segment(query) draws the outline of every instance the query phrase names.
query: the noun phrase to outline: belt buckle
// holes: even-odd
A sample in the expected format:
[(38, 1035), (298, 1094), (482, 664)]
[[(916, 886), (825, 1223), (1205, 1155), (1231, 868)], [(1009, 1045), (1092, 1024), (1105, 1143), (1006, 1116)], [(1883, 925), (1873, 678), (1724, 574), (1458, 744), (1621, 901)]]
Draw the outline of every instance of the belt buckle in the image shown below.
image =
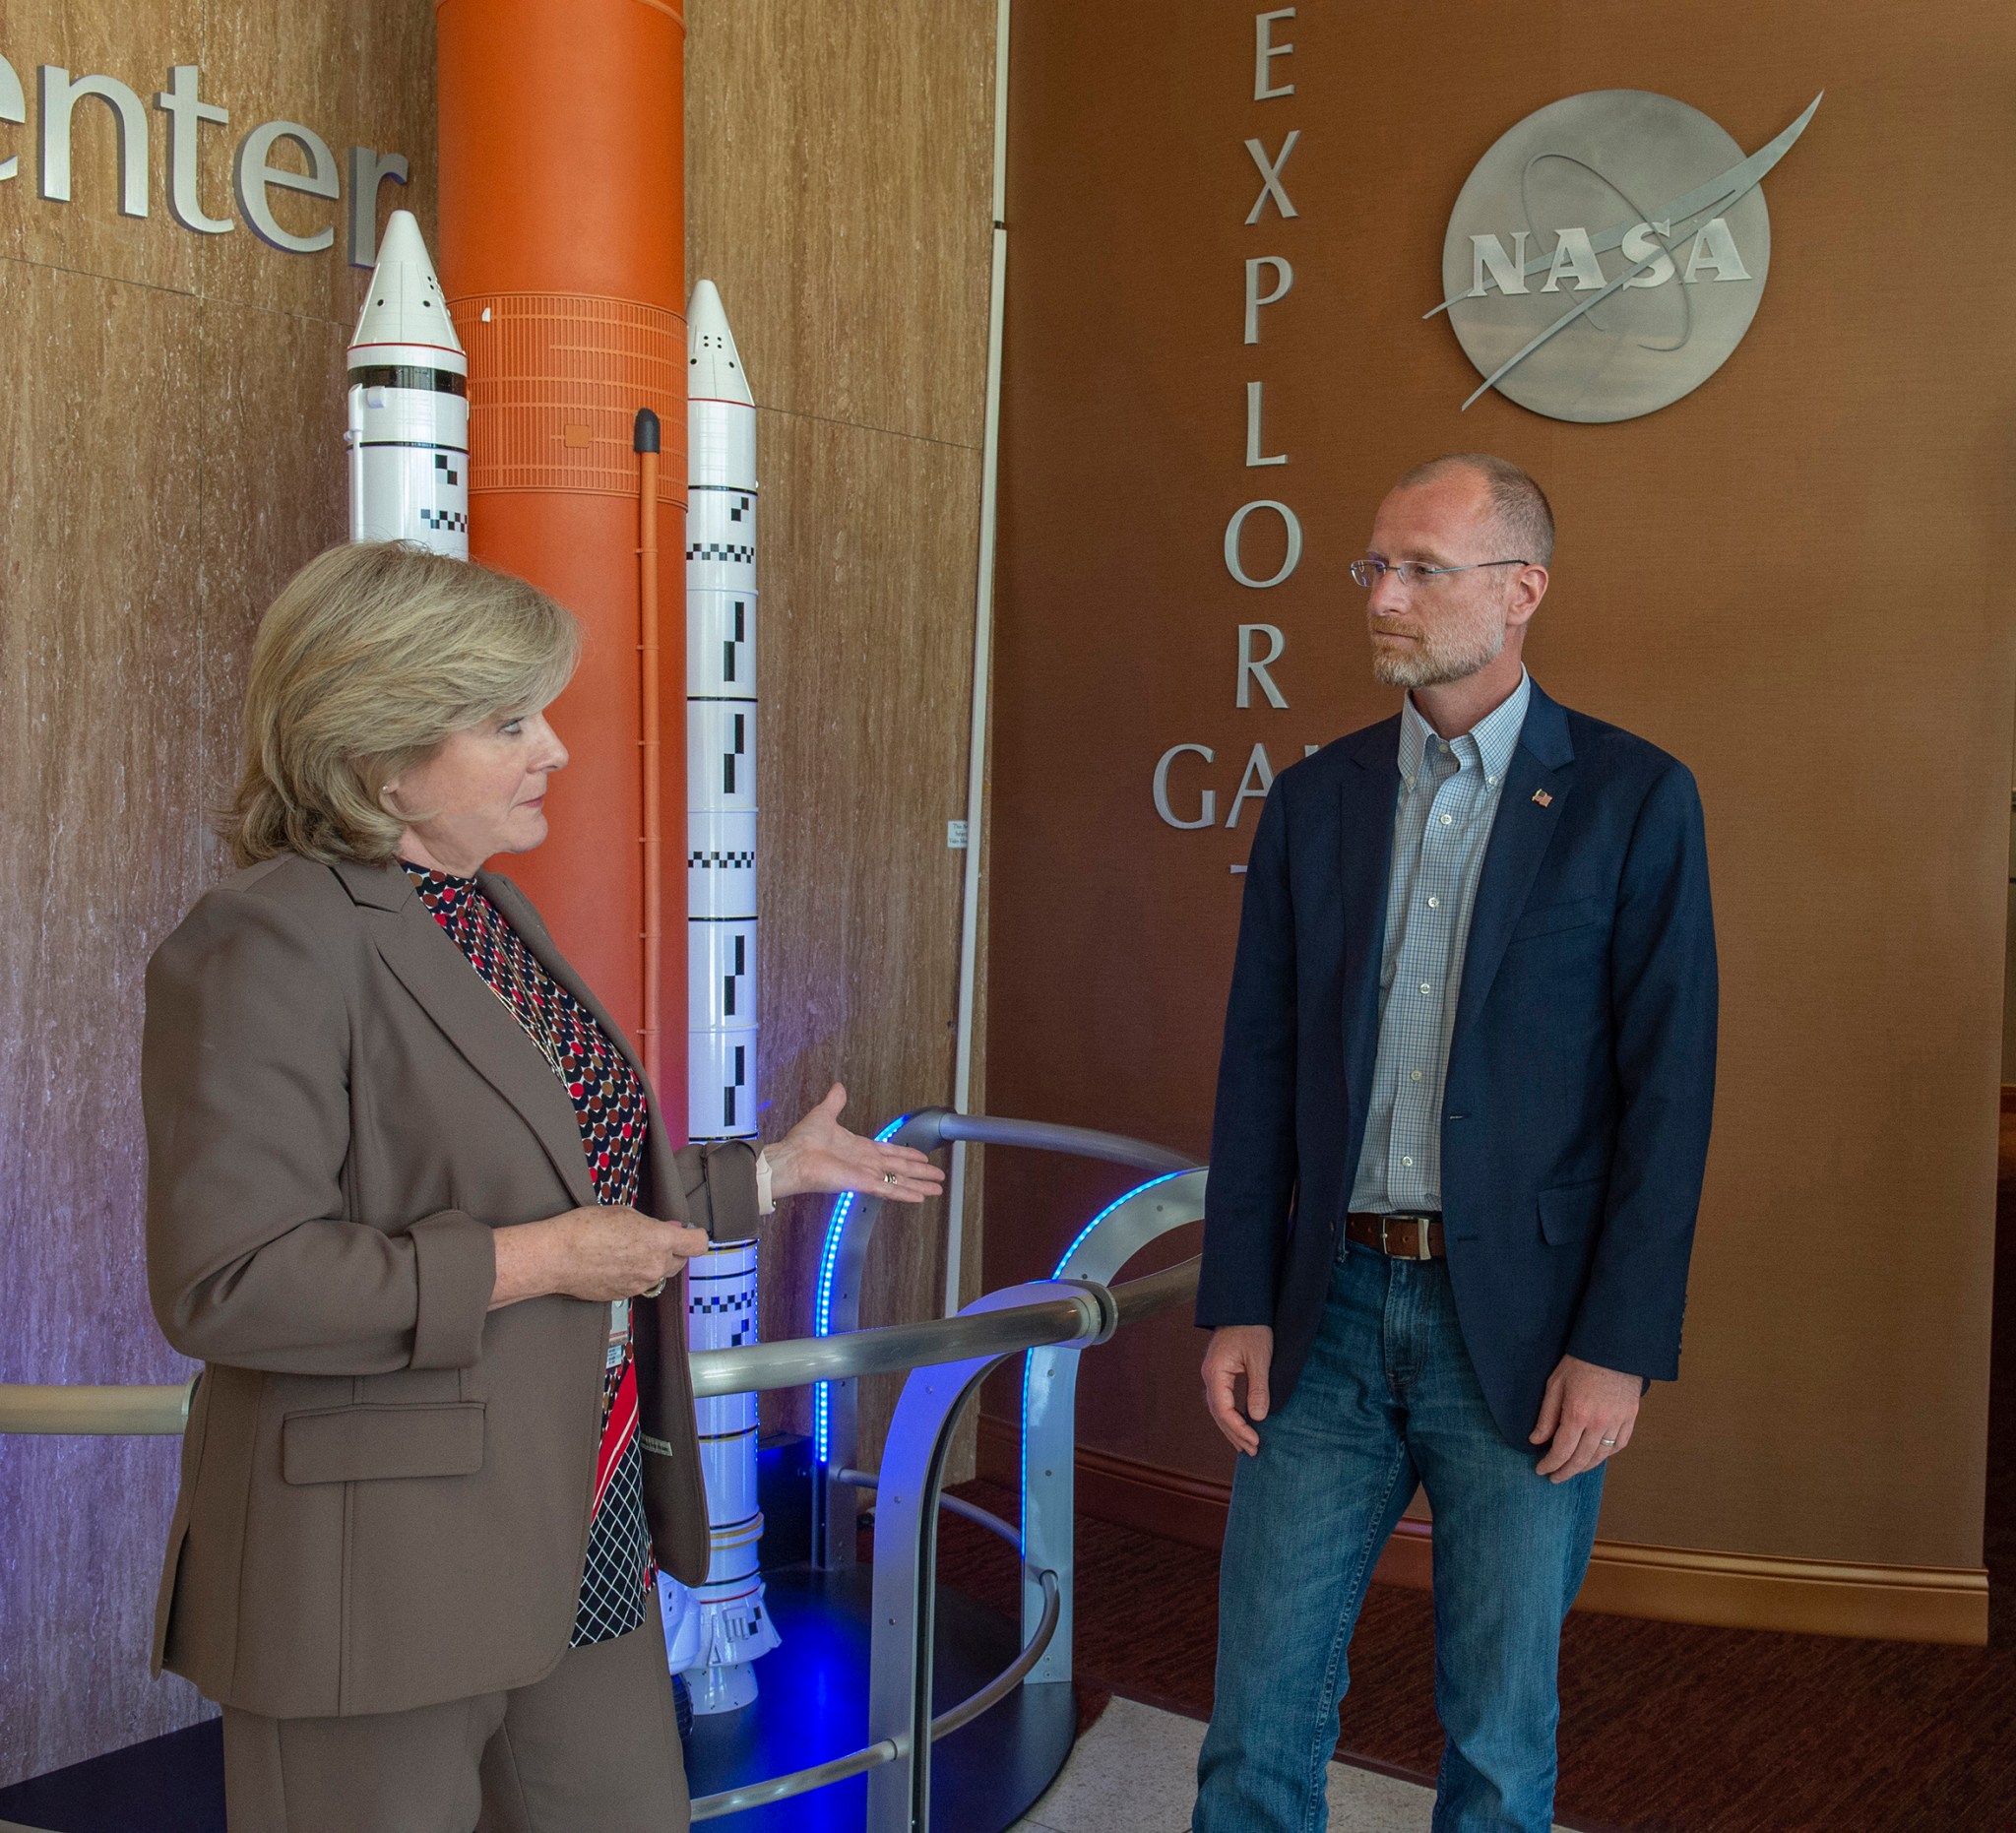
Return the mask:
[(1388, 1245), (1387, 1233), (1389, 1224), (1395, 1220), (1412, 1221), (1418, 1230), (1417, 1251), (1408, 1257), (1421, 1263), (1432, 1259), (1429, 1240), (1429, 1226), (1426, 1219), (1418, 1215), (1411, 1216), (1382, 1215), (1380, 1219), (1380, 1250), (1390, 1257), (1398, 1257)]

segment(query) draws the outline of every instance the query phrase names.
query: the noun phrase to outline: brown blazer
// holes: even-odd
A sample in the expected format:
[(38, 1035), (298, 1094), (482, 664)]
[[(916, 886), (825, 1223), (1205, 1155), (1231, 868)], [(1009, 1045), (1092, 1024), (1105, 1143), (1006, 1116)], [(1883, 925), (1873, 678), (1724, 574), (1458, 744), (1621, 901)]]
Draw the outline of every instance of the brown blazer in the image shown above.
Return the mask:
[[(157, 1612), (155, 1659), (219, 1702), (275, 1718), (381, 1713), (514, 1687), (545, 1675), (567, 1650), (585, 1553), (598, 1430), (606, 1305), (554, 1296), (487, 1311), (495, 1274), (491, 1231), (595, 1202), (571, 1104), (541, 1054), (426, 911), (396, 864), (324, 866), (290, 854), (244, 870), (204, 896), (153, 958), (148, 973), (142, 1090), (149, 1151), (148, 1269), (156, 1317), (174, 1348), (205, 1362), (192, 1408)], [(660, 1562), (684, 1581), (699, 1582), (708, 1564), (707, 1522), (686, 1361), (682, 1280), (635, 1310), (643, 1424), (648, 1507)], [(756, 1223), (754, 1155), (745, 1144), (673, 1151), (654, 1099), (641, 1208), (737, 1237)], [(482, 884), (553, 978), (586, 1005), (633, 1063), (630, 1047), (509, 879), (484, 873)]]

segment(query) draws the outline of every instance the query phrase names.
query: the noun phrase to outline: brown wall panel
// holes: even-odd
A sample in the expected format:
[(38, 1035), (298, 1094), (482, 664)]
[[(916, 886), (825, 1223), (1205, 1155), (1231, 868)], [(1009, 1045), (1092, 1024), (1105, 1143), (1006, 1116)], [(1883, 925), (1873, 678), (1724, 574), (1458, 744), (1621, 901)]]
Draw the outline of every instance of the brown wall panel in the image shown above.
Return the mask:
[[(314, 404), (317, 431), (332, 427), (344, 410), (349, 326), (329, 319), (264, 312), (256, 308), (207, 300), (203, 308), (203, 353), (216, 382), (204, 395), (212, 431), (203, 452), (201, 551), (205, 589), (199, 602), (205, 703), (203, 780), (220, 800), (234, 788), (240, 763), (240, 711), (252, 637), (263, 611), (282, 583), (309, 556), (347, 535), (348, 495), (346, 469), (333, 461), (329, 439), (299, 437), (304, 402)], [(220, 848), (215, 857), (218, 871), (229, 869)]]
[[(213, 216), (235, 215), (230, 157), (243, 133), (265, 120), (289, 119), (307, 126), (326, 140), (338, 164), (343, 197), (330, 202), (276, 188), (270, 193), (276, 220), (291, 232), (308, 236), (333, 227), (335, 247), (324, 255), (304, 256), (271, 246), (242, 223), (227, 235), (186, 237), (204, 252), (203, 290), (210, 296), (354, 325), (364, 277), (346, 258), (349, 203), (348, 149), (356, 145), (407, 157), (410, 182), (383, 181), (378, 194), (379, 220), (394, 207), (413, 210), (431, 249), (437, 247), (434, 183), (433, 7), (405, 0), (360, 0), (352, 5), (210, 7), (206, 15), (203, 97), (230, 108), (230, 124), (204, 130), (201, 197)], [(275, 151), (274, 164), (306, 169), (300, 150), (289, 143)]]
[[(142, 10), (4, 0), (0, 43), (32, 94), (38, 61), (116, 76), (142, 96), (151, 129), (150, 218), (118, 217), (110, 115), (94, 101), (78, 111), (75, 201), (49, 205), (34, 195), (34, 129), (0, 128), (0, 154), (23, 153), (22, 179), (0, 186), (0, 449), (10, 520), (0, 551), (0, 903), (20, 943), (0, 970), (0, 1235), (13, 1276), (0, 1305), (0, 1380), (167, 1381), (183, 1373), (147, 1315), (140, 1243), (141, 1151), (133, 1085), (145, 956), (224, 862), (206, 826), (234, 777), (243, 660), (258, 615), (288, 572), (345, 532), (341, 363), (365, 278), (344, 265), (345, 206), (282, 199), (286, 223), (334, 222), (338, 247), (311, 257), (272, 249), (245, 228), (199, 238), (167, 213), (165, 118), (151, 104), (172, 62), (193, 62), (231, 124), (202, 130), (204, 206), (232, 216), (229, 157), (243, 131), (270, 116), (303, 121), (342, 158), (352, 142), (408, 155), (413, 183), (383, 190), (434, 234), (431, 10), (394, 0), (357, 7)], [(775, 1122), (847, 1077), (856, 1124), (950, 1095), (961, 855), (945, 850), (943, 820), (963, 812), (985, 312), (992, 13), (988, 5), (733, 9), (711, 0), (691, 17), (692, 271), (722, 284), (764, 412), (765, 1075)], [(0, 1611), (0, 1784), (186, 1723), (202, 1708), (186, 1686), (145, 1679), (146, 1628), (173, 1479), (173, 1446), (161, 1441), (13, 1440), (0, 1447), (0, 1544), (10, 1548)], [(929, 1213), (893, 1224), (877, 1253), (875, 1319), (936, 1310), (941, 1223)], [(823, 1208), (785, 1221), (765, 1301), (772, 1335), (804, 1331)]]
[(763, 407), (978, 448), (981, 439), (992, 142), (993, 0), (770, 0), (757, 7), (725, 0), (688, 0), (688, 278), (717, 281)]
[[(687, 7), (688, 277), (718, 284), (759, 405), (759, 753), (762, 1037), (758, 1069), (772, 1136), (842, 1078), (857, 1130), (952, 1096), (963, 854), (946, 849), (945, 822), (965, 813), (987, 298), (994, 21), (991, 0), (739, 4), (696, 0)], [(872, 1255), (864, 1322), (935, 1316), (942, 1304), (944, 1221), (935, 1205), (885, 1219)], [(829, 1201), (799, 1201), (772, 1230), (764, 1270), (762, 1329), (767, 1338), (807, 1334)], [(874, 1460), (895, 1385), (883, 1382), (863, 1396), (863, 1450)], [(766, 1424), (806, 1430), (810, 1398), (799, 1390), (765, 1398)]]
[[(970, 665), (972, 584), (979, 467), (977, 453), (820, 419), (763, 411), (758, 432), (763, 489), (759, 585), (762, 1085), (772, 1136), (843, 1079), (850, 1093), (849, 1121), (865, 1132), (905, 1109), (950, 1100), (963, 855), (946, 848), (944, 821), (964, 804), (965, 702), (928, 684), (957, 683)], [(943, 1278), (941, 1204), (884, 1215), (872, 1253), (863, 1321), (882, 1324), (937, 1314)], [(762, 1331), (769, 1339), (810, 1334), (816, 1266), (832, 1200), (802, 1199), (771, 1233), (764, 1269)], [(778, 1422), (809, 1421), (804, 1392), (774, 1398)]]
[[(1253, 801), (1224, 828), (1238, 771), (1256, 741), (1284, 764), (1393, 708), (1365, 666), (1360, 596), (1344, 576), (1393, 476), (1433, 452), (1483, 446), (1530, 466), (1554, 497), (1562, 542), (1528, 659), (1555, 697), (1643, 733), (1692, 765), (1705, 795), (1724, 967), (1721, 1085), (1680, 1384), (1656, 1389), (1606, 1496), (1606, 1538), (1796, 1556), (1951, 1566), (1979, 1564), (2007, 832), (2012, 604), (1999, 550), (2009, 512), (2008, 419), (2016, 373), (1994, 326), (2016, 271), (1974, 227), (2009, 210), (2016, 27), (2003, 7), (1942, 7), (1937, 30), (1883, 6), (1488, 7), (1467, 0), (1370, 12), (1300, 9), (1287, 100), (1252, 101), (1252, 11), (1172, 13), (1146, 0), (1024, 0), (1012, 68), (1009, 327), (990, 987), (1017, 1027), (995, 1029), (988, 1061), (995, 1105), (1203, 1146)], [(1432, 305), (1450, 206), (1474, 163), (1503, 129), (1563, 95), (1640, 86), (1691, 101), (1754, 150), (1827, 89), (1813, 126), (1764, 184), (1773, 222), (1771, 279), (1748, 339), (1703, 388), (1653, 416), (1602, 427), (1547, 421), (1493, 396), (1458, 411), (1478, 378)], [(1125, 1345), (1083, 1410), (1089, 1445), (1220, 1479), (1230, 1456), (1197, 1416), (1194, 1334)], [(1236, 587), (1218, 551), (1231, 509), (1263, 495), (1292, 502), (1308, 536), (1300, 571), (1272, 592)], [(989, 1174), (987, 1254), (993, 1283), (1046, 1269), (1071, 1219), (1027, 1233), (1001, 1222), (1043, 1211), (1037, 1173), (1003, 1156)], [(1181, 740), (1218, 751), (1177, 781), (1217, 788), (1219, 828), (1178, 834), (1156, 818), (1148, 788), (1156, 758)], [(1236, 625), (1281, 625), (1286, 711), (1232, 707)], [(1286, 177), (1299, 216), (1244, 225), (1259, 178), (1240, 142), (1301, 128)], [(1263, 252), (1292, 257), (1297, 282), (1253, 348), (1240, 343), (1241, 262)], [(1370, 74), (1412, 71), (1423, 42), (1461, 48), (1435, 64), (1432, 105), (1399, 108)], [(1265, 380), (1270, 470), (1244, 469), (1244, 383)], [(1900, 1218), (1925, 1218), (1942, 1245), (1923, 1253)]]
[[(149, 948), (176, 920), (205, 878), (183, 796), (200, 773), (202, 649), (188, 610), (198, 597), (200, 409), (194, 373), (180, 353), (196, 347), (201, 306), (193, 297), (14, 263), (0, 263), (0, 316), (11, 342), (0, 497), (11, 506), (0, 584), (0, 861), (11, 937), (0, 976), (0, 1255), (8, 1265), (4, 1379), (135, 1382), (181, 1379), (185, 1367), (159, 1338), (147, 1304), (139, 1224), (144, 1162), (136, 1108), (141, 977)], [(150, 1683), (144, 1665), (160, 1546), (173, 1496), (175, 1445), (156, 1440), (7, 1440), (0, 1452), (0, 1779), (92, 1754), (114, 1724), (124, 1741), (189, 1721), (193, 1689)]]
[[(22, 82), (29, 119), (25, 125), (0, 123), (0, 158), (19, 157), (18, 176), (0, 185), (0, 255), (182, 291), (195, 291), (204, 241), (178, 224), (166, 209), (167, 119), (153, 103), (174, 62), (202, 62), (204, 8), (200, 0), (166, 0), (159, 6), (135, 7), (113, 0), (6, 0), (0, 4), (0, 49)], [(120, 215), (121, 175), (115, 116), (108, 102), (94, 96), (77, 100), (72, 117), (70, 203), (45, 201), (40, 195), (38, 65), (66, 68), (74, 81), (89, 73), (114, 78), (135, 92), (148, 125), (149, 214), (144, 221)], [(222, 217), (229, 186), (227, 157), (220, 193), (212, 175), (203, 191), (213, 213)], [(226, 131), (211, 126), (203, 145)]]
[[(0, 132), (23, 169), (0, 193), (0, 901), (14, 944), (0, 960), (0, 1253), (11, 1271), (0, 1303), (0, 1381), (178, 1381), (190, 1371), (159, 1338), (147, 1303), (141, 1231), (144, 1159), (136, 1097), (143, 970), (150, 951), (227, 863), (208, 829), (235, 775), (243, 662), (258, 615), (289, 573), (346, 532), (342, 357), (367, 278), (344, 262), (344, 205), (314, 205), (339, 226), (334, 250), (305, 257), (271, 248), (244, 227), (203, 238), (178, 225), (166, 208), (166, 119), (152, 104), (171, 63), (198, 63), (204, 99), (231, 109), (230, 126), (204, 128), (204, 207), (233, 217), (229, 155), (243, 131), (272, 116), (304, 121), (342, 156), (352, 141), (408, 155), (414, 182), (381, 200), (411, 205), (432, 234), (432, 26), (427, 8), (378, 0), (363, 8), (212, 10), (10, 4), (0, 9), (0, 44), (29, 90), (31, 125)], [(185, 1682), (146, 1676), (155, 1584), (174, 1488), (176, 1444), (162, 1439), (0, 1439), (0, 1785), (192, 1722), (205, 1708)], [(142, 96), (151, 128), (150, 217), (118, 216), (111, 116), (100, 102), (79, 104), (72, 202), (36, 195), (34, 64), (115, 76)]]

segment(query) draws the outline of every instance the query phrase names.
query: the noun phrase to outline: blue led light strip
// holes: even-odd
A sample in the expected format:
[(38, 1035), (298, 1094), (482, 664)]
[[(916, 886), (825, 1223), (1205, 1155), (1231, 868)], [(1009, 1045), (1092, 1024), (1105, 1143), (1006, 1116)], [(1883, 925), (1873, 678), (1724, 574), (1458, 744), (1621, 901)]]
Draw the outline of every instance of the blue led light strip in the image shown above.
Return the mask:
[(1065, 1269), (1081, 1247), (1100, 1226), (1120, 1207), (1142, 1193), (1167, 1181), (1191, 1174), (1190, 1169), (1168, 1172), (1149, 1180), (1127, 1191), (1093, 1218), (1073, 1240), (1058, 1263), (1052, 1278), (1066, 1277)]
[[(831, 1298), (840, 1248), (856, 1193), (842, 1192), (835, 1206), (823, 1245), (815, 1297), (814, 1336), (821, 1339), (831, 1334)], [(829, 1383), (821, 1382), (814, 1386), (814, 1459), (823, 1467), (829, 1460), (830, 1416)], [(876, 1143), (889, 1143), (912, 1116), (904, 1113), (893, 1120), (875, 1136)]]

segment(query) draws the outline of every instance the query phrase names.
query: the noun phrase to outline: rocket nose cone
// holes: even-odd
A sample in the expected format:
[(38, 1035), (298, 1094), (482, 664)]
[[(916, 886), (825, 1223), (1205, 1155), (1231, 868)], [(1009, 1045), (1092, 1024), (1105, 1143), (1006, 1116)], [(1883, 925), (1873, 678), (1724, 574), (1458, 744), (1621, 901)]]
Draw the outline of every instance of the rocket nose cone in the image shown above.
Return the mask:
[(693, 399), (719, 400), (753, 406), (753, 398), (718, 289), (711, 281), (703, 279), (696, 284), (688, 308), (689, 353), (688, 396)]
[(378, 246), (378, 263), (381, 267), (387, 262), (416, 261), (430, 266), (425, 244), (415, 217), (410, 211), (400, 207), (391, 213)]
[(689, 305), (689, 335), (698, 333), (704, 328), (710, 331), (726, 332), (725, 316), (718, 288), (711, 280), (703, 278), (696, 284)]
[(458, 351), (463, 348), (451, 322), (445, 296), (414, 216), (402, 208), (391, 213), (380, 244), (378, 258), (352, 342), (353, 346), (372, 344), (416, 344)]

